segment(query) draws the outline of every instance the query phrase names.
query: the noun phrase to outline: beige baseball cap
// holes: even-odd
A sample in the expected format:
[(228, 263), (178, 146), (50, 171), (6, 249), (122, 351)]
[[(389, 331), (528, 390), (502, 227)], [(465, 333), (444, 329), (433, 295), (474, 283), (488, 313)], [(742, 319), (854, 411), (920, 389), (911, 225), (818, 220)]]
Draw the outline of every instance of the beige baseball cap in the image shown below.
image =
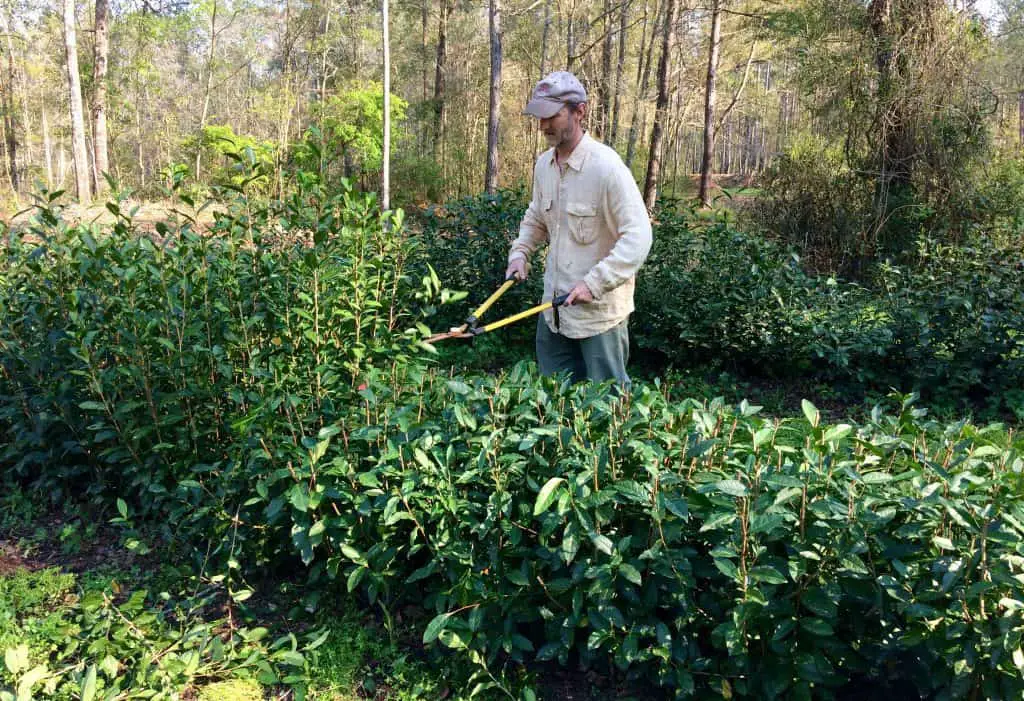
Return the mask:
[(572, 73), (565, 71), (556, 71), (551, 73), (538, 82), (523, 113), (542, 119), (553, 117), (567, 103), (587, 103), (587, 94), (582, 84)]

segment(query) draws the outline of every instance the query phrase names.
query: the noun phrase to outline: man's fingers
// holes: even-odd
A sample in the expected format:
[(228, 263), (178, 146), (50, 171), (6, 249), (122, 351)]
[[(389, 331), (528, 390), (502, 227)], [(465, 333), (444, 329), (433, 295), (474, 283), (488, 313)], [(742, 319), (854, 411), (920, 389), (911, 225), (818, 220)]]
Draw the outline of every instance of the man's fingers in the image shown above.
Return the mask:
[(525, 264), (517, 260), (509, 265), (506, 271), (506, 279), (513, 276), (517, 281), (522, 281), (526, 279)]

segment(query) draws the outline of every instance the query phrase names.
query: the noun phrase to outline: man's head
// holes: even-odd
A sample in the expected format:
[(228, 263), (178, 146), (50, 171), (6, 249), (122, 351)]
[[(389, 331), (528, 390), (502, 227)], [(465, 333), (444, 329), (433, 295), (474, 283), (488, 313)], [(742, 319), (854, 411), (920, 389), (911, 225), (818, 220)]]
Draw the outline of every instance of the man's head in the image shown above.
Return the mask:
[(582, 122), (586, 114), (587, 104), (587, 95), (582, 83), (572, 74), (565, 71), (556, 71), (543, 78), (535, 87), (524, 113), (540, 119), (540, 129), (551, 147), (573, 147), (582, 135)]

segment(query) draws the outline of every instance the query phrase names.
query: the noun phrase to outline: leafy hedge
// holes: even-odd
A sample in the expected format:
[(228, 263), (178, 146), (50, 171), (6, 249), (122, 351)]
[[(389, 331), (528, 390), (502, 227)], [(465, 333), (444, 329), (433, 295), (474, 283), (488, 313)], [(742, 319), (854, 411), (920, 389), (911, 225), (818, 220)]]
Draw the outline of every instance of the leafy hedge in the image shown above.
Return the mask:
[(21, 479), (49, 476), (57, 498), (73, 487), (87, 493), (126, 489), (146, 495), (139, 505), (156, 514), (182, 477), (219, 473), (233, 456), (232, 449), (243, 437), (258, 435), (267, 443), (286, 435), (289, 441), (325, 424), (323, 416), (341, 415), (369, 368), (403, 359), (419, 333), (401, 335), (440, 291), (435, 277), (415, 282), (403, 272), (410, 248), (399, 217), (382, 219), (373, 200), (345, 189), (331, 194), (312, 183), (272, 209), (258, 209), (241, 197), (219, 212), (211, 231), (199, 231), (194, 221), (160, 222), (152, 234), (141, 231), (117, 202), (107, 205), (119, 220), (109, 231), (92, 226), (67, 226), (57, 205), (42, 206), (30, 231), (11, 236), (0, 278), (0, 425), (4, 433), (0, 455), (10, 473)]
[[(1000, 428), (936, 424), (909, 399), (859, 425), (825, 425), (809, 403), (802, 419), (763, 418), (756, 406), (668, 400), (660, 387), (643, 385), (623, 404), (602, 388), (537, 378), (528, 364), (499, 375), (450, 377), (428, 367), (417, 341), (427, 329), (402, 332), (437, 302), (452, 298), (429, 273), (419, 282), (403, 272), (410, 255), (397, 220), (381, 220), (369, 199), (310, 187), (279, 207), (259, 212), (242, 199), (221, 215), (211, 236), (164, 226), (162, 244), (136, 235), (126, 214), (112, 232), (63, 227), (53, 208), (41, 210), (33, 238), (14, 238), (0, 280), (0, 424), (4, 478), (56, 493), (89, 494), (118, 509), (125, 527), (145, 516), (196, 554), (197, 563), (225, 572), (234, 597), (245, 600), (249, 575), (306, 566), (311, 607), (338, 582), (362, 595), (389, 620), (405, 602), (423, 603), (432, 614), (423, 638), (463, 652), (478, 665), (478, 690), (499, 687), (514, 694), (508, 665), (538, 661), (612, 665), (674, 693), (772, 698), (827, 698), (854, 687), (891, 695), (1016, 697), (1022, 693), (1024, 590), (1023, 444)], [(270, 241), (275, 227), (298, 242)]]
[(676, 364), (725, 364), (774, 376), (802, 376), (839, 384), (852, 393), (896, 387), (923, 393), (929, 400), (960, 404), (966, 399), (994, 410), (1014, 410), (1024, 416), (1021, 388), (1024, 384), (1024, 282), (1018, 250), (980, 238), (973, 247), (944, 245), (924, 240), (906, 266), (880, 265), (870, 286), (806, 274), (796, 259), (771, 242), (737, 231), (726, 219), (703, 223), (690, 216), (664, 211), (649, 261), (638, 281), (635, 334), (640, 344)]
[[(981, 237), (968, 246), (955, 246), (924, 239), (901, 265), (880, 264), (863, 284), (807, 273), (799, 259), (776, 243), (739, 230), (729, 218), (690, 210), (673, 201), (662, 201), (656, 214), (653, 249), (638, 278), (632, 338), (651, 366), (721, 367), (767, 377), (806, 378), (831, 384), (851, 398), (896, 389), (919, 392), (931, 402), (957, 408), (979, 408), (994, 413), (1024, 415), (1024, 250)], [(470, 300), (483, 300), (496, 288), (525, 206), (521, 193), (503, 192), (496, 196), (471, 197), (428, 211), (423, 220), (415, 264), (423, 272), (432, 263), (448, 286), (468, 292)], [(532, 356), (533, 325), (523, 323), (503, 330), (500, 344), (486, 337), (476, 342), (481, 349), (468, 357), (472, 364), (489, 367), (488, 358), (502, 360)], [(515, 288), (492, 314), (525, 308), (540, 296), (540, 271), (526, 285)], [(452, 308), (437, 322), (443, 328), (459, 324), (465, 311)]]
[[(467, 292), (469, 300), (479, 303), (488, 298), (502, 283), (510, 244), (518, 233), (518, 227), (526, 208), (525, 193), (515, 190), (503, 190), (494, 195), (482, 195), (451, 201), (442, 206), (428, 208), (418, 219), (419, 232), (415, 237), (417, 245), (413, 263), (417, 270), (424, 272), (432, 266), (447, 287)], [(500, 340), (484, 336), (473, 341), (473, 346), (485, 348), (487, 353), (503, 360), (505, 355), (521, 357), (532, 354), (535, 326), (529, 323), (520, 323), (503, 329)], [(541, 297), (543, 289), (543, 264), (540, 263), (528, 278), (527, 283), (514, 286), (488, 314), (485, 321), (491, 321), (535, 305)], [(434, 323), (438, 328), (445, 329), (462, 324), (470, 309), (453, 307), (440, 309)]]

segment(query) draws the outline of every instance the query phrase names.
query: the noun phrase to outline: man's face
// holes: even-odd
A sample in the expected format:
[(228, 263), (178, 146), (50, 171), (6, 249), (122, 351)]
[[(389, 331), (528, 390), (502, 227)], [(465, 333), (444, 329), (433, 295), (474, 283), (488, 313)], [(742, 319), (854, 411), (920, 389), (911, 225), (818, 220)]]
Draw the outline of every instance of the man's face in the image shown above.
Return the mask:
[(585, 105), (580, 104), (575, 112), (570, 112), (568, 106), (563, 106), (560, 111), (550, 118), (540, 119), (540, 128), (549, 146), (557, 148), (574, 144), (582, 131), (582, 120), (584, 113)]

